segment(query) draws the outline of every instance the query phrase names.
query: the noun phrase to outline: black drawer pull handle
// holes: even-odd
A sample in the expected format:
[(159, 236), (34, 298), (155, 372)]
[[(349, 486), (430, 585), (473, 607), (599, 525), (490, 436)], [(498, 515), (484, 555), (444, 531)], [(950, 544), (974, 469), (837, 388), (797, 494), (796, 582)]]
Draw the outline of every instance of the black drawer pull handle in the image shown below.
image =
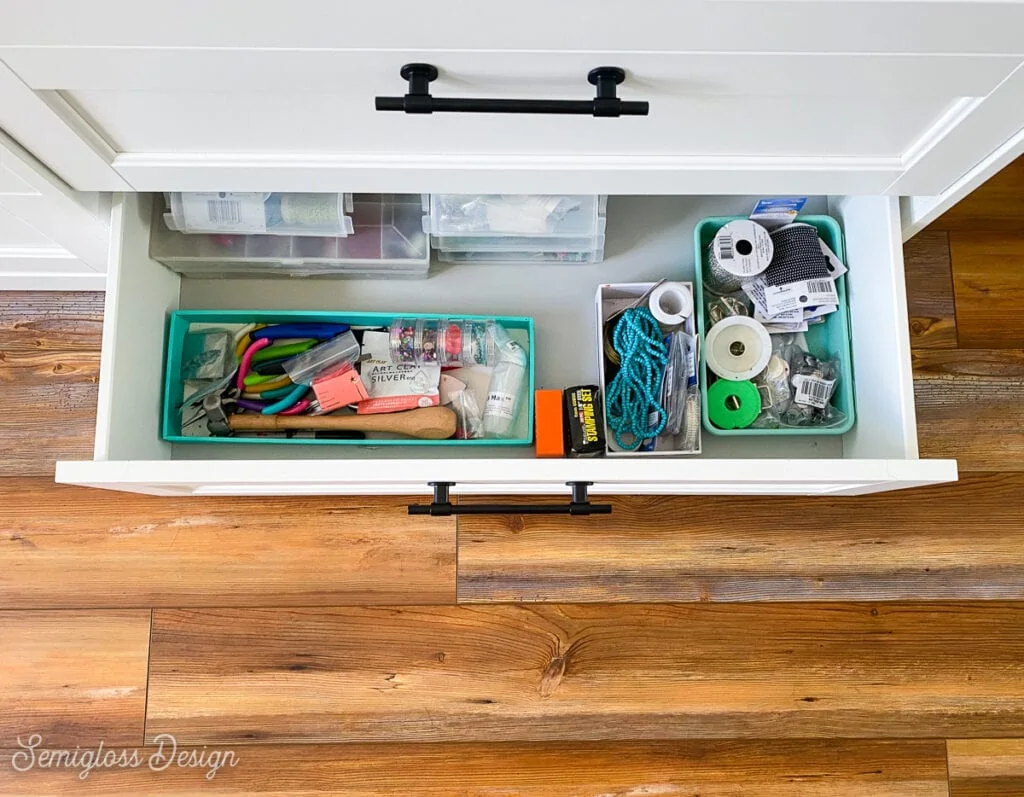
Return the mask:
[(611, 504), (591, 504), (588, 495), (588, 488), (592, 482), (567, 482), (572, 490), (571, 502), (567, 504), (459, 504), (453, 505), (450, 501), (450, 488), (455, 484), (451, 482), (430, 482), (429, 486), (433, 487), (433, 501), (429, 504), (414, 504), (408, 506), (408, 514), (413, 515), (448, 516), (457, 515), (479, 515), (502, 514), (520, 515), (529, 514), (565, 514), (577, 516), (599, 514), (612, 514)]
[(626, 74), (622, 68), (607, 66), (595, 68), (588, 73), (588, 81), (597, 88), (594, 100), (500, 99), (476, 98), (435, 98), (430, 93), (430, 83), (437, 79), (439, 72), (432, 64), (413, 63), (404, 65), (400, 71), (401, 77), (408, 81), (408, 93), (401, 97), (376, 97), (375, 108), (379, 111), (403, 111), (410, 114), (428, 114), (437, 112), (551, 114), (590, 115), (597, 117), (644, 116), (649, 115), (649, 103), (645, 101), (623, 101), (617, 97), (617, 86), (625, 80)]

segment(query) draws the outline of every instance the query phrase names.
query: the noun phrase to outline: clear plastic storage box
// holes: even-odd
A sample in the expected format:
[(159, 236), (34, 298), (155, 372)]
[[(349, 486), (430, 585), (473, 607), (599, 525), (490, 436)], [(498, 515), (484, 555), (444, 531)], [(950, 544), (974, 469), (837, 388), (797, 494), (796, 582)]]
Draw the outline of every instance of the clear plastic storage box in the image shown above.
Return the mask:
[(595, 195), (472, 195), (432, 194), (429, 199), (428, 212), (424, 217), (424, 230), (439, 239), (451, 236), (466, 237), (522, 236), (532, 238), (570, 237), (589, 238), (602, 234), (599, 220), (606, 214), (606, 197)]
[[(307, 276), (328, 275), (358, 278), (422, 278), (428, 276), (430, 250), (427, 236), (422, 230), (422, 207), (424, 199), (421, 195), (381, 195), (355, 194), (351, 203), (352, 234), (345, 237), (256, 235), (224, 233), (207, 235), (185, 234), (168, 229), (161, 219), (155, 217), (150, 240), (150, 255), (173, 270), (194, 277), (247, 276)], [(155, 214), (162, 216), (164, 211), (158, 207)]]
[(176, 192), (165, 195), (170, 208), (163, 218), (168, 228), (190, 234), (219, 234), (223, 233), (260, 234), (287, 236), (347, 236), (353, 233), (353, 223), (347, 214), (352, 212), (352, 195), (340, 193), (186, 192)]
[(438, 262), (451, 263), (499, 264), (514, 263), (562, 263), (566, 264), (577, 263), (596, 263), (604, 260), (604, 241), (602, 236), (600, 243), (600, 248), (594, 251), (461, 251), (455, 252), (437, 251)]
[(506, 235), (470, 235), (432, 236), (431, 241), (432, 247), (443, 252), (485, 252), (489, 253), (504, 252), (550, 252), (554, 251), (577, 252), (595, 252), (604, 248), (606, 224), (606, 218), (603, 214), (598, 217), (596, 234), (588, 236), (528, 236)]

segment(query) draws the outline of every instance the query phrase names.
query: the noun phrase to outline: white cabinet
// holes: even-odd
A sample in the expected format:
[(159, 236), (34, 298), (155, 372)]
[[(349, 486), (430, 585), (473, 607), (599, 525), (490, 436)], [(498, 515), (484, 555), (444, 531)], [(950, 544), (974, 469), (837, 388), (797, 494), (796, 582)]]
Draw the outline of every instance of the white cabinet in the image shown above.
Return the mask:
[(0, 132), (0, 290), (104, 290), (109, 238), (109, 197), (71, 191), (9, 137)]
[[(39, 0), (8, 7), (0, 33), (0, 124), (76, 190), (128, 192), (115, 204), (95, 462), (60, 464), (60, 481), (167, 494), (424, 492), (428, 481), (456, 481), (455, 492), (566, 492), (565, 481), (593, 481), (594, 492), (847, 494), (956, 479), (955, 462), (918, 460), (900, 240), (1024, 149), (1024, 3), (957, 1), (642, 0), (624, 5), (524, 0), (513, 5), (417, 0), (359, 4), (303, 0), (284, 5), (258, 0), (180, 0), (168, 8), (127, 0), (73, 3)], [(693, 276), (691, 229), (700, 217), (749, 211), (753, 195), (813, 194), (811, 205), (840, 219), (848, 247), (858, 423), (842, 437), (752, 441), (709, 438), (698, 458), (541, 461), (524, 451), (465, 455), (460, 451), (278, 446), (254, 459), (250, 447), (167, 445), (157, 434), (164, 317), (173, 308), (381, 309), (533, 315), (539, 324), (538, 384), (556, 387), (595, 379), (591, 303), (596, 282)], [(421, 282), (202, 281), (177, 276), (148, 257), (149, 197), (143, 193), (173, 190), (567, 193), (611, 194), (606, 262), (586, 269), (452, 268)], [(406, 93), (399, 69), (409, 61), (434, 64), (441, 75), (429, 86), (433, 97), (591, 99), (588, 70), (610, 64), (627, 70), (619, 97), (650, 102), (649, 116), (621, 117), (443, 113), (417, 115), (375, 110), (374, 98)]]
[[(623, 6), (595, 7), (592, 2), (524, 0), (512, 6), (462, 2), (357, 4), (302, 0), (283, 6), (266, 2), (175, 2), (173, 12), (123, 0), (71, 4), (42, 0), (8, 9), (0, 39), (0, 122), (74, 187), (86, 190), (333, 190), (659, 194), (757, 192), (939, 194), (1024, 127), (1024, 5), (1017, 3), (923, 2), (642, 0)], [(650, 101), (650, 116), (608, 119), (579, 116), (464, 114), (409, 115), (374, 110), (374, 97), (406, 92), (398, 69), (410, 61), (434, 63), (441, 73), (430, 89), (436, 97), (592, 98), (586, 75), (594, 67), (612, 63), (628, 71), (619, 96)]]
[(692, 231), (700, 217), (748, 212), (754, 197), (691, 196), (610, 197), (606, 259), (602, 264), (579, 266), (452, 266), (423, 281), (279, 279), (204, 280), (181, 277), (148, 257), (151, 196), (125, 193), (116, 204), (102, 356), (95, 461), (58, 464), (57, 479), (63, 482), (170, 495), (424, 493), (430, 481), (455, 482), (454, 493), (568, 493), (567, 482), (590, 481), (593, 493), (712, 494), (856, 494), (956, 479), (956, 462), (919, 460), (918, 456), (898, 207), (895, 197), (812, 197), (807, 212), (832, 212), (845, 229), (858, 423), (842, 437), (725, 438), (706, 435), (700, 457), (537, 460), (531, 448), (473, 449), (286, 445), (259, 447), (234, 444), (171, 444), (161, 441), (159, 427), (166, 314), (173, 309), (288, 309), (381, 310), (533, 316), (536, 327), (536, 382), (538, 388), (594, 383), (598, 378), (593, 297), (597, 283), (694, 278)]

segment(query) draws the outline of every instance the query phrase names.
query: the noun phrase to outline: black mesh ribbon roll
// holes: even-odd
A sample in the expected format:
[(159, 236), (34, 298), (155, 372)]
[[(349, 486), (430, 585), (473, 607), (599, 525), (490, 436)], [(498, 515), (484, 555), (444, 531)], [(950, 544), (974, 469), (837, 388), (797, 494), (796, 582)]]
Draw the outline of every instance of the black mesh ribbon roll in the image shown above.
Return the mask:
[(771, 236), (774, 247), (774, 254), (771, 264), (764, 273), (764, 278), (768, 286), (779, 286), (801, 281), (832, 278), (827, 266), (827, 259), (821, 249), (817, 230), (809, 224), (794, 223), (773, 231)]

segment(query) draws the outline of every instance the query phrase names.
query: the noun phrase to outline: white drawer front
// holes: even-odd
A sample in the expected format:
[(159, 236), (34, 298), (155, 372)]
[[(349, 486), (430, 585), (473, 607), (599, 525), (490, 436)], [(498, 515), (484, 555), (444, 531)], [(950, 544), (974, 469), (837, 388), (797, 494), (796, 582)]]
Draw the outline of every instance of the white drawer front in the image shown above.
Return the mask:
[(109, 245), (109, 200), (105, 195), (74, 193), (17, 143), (0, 130), (0, 290), (103, 290)]
[[(452, 3), (352, 8), (317, 0), (292, 4), (286, 12), (261, 1), (213, 16), (188, 3), (170, 20), (147, 18), (145, 11), (116, 0), (102, 0), (76, 26), (47, 2), (23, 7), (0, 43), (0, 124), (18, 125), (17, 135), (78, 188), (158, 190), (331, 190), (346, 183), (376, 192), (476, 191), (665, 194), (696, 192), (938, 193), (1024, 125), (1024, 78), (1003, 84), (1022, 64), (1024, 46), (1007, 43), (1006, 30), (1021, 30), (1024, 13), (1016, 4), (938, 3), (645, 2), (605, 15), (582, 3), (520, 3), (513, 14)], [(374, 97), (407, 92), (398, 69), (407, 62), (429, 62), (441, 71), (431, 90), (436, 97), (591, 99), (588, 70), (608, 63), (628, 70), (620, 97), (650, 101), (650, 117), (636, 118), (439, 113), (415, 116), (374, 110)], [(68, 133), (89, 146), (72, 147)]]
[(426, 492), (428, 481), (455, 482), (454, 493), (567, 493), (566, 481), (592, 481), (594, 493), (650, 493), (849, 494), (955, 480), (956, 462), (918, 460), (897, 201), (883, 197), (813, 198), (807, 210), (830, 211), (844, 223), (848, 250), (851, 312), (858, 421), (853, 431), (841, 437), (723, 438), (705, 435), (702, 456), (658, 459), (537, 460), (528, 447), (501, 449), (339, 447), (167, 444), (158, 438), (166, 312), (175, 309), (320, 309), (533, 315), (537, 333), (536, 378), (538, 389), (597, 381), (592, 297), (599, 282), (648, 280), (663, 276), (693, 279), (692, 230), (703, 216), (741, 213), (753, 204), (750, 197), (611, 197), (605, 263), (589, 266), (456, 266), (439, 272), (426, 281), (200, 280), (180, 277), (148, 258), (150, 196), (125, 194), (115, 206), (114, 224), (119, 233), (111, 264), (104, 332), (95, 462), (59, 463), (58, 481), (160, 494), (313, 494)]

